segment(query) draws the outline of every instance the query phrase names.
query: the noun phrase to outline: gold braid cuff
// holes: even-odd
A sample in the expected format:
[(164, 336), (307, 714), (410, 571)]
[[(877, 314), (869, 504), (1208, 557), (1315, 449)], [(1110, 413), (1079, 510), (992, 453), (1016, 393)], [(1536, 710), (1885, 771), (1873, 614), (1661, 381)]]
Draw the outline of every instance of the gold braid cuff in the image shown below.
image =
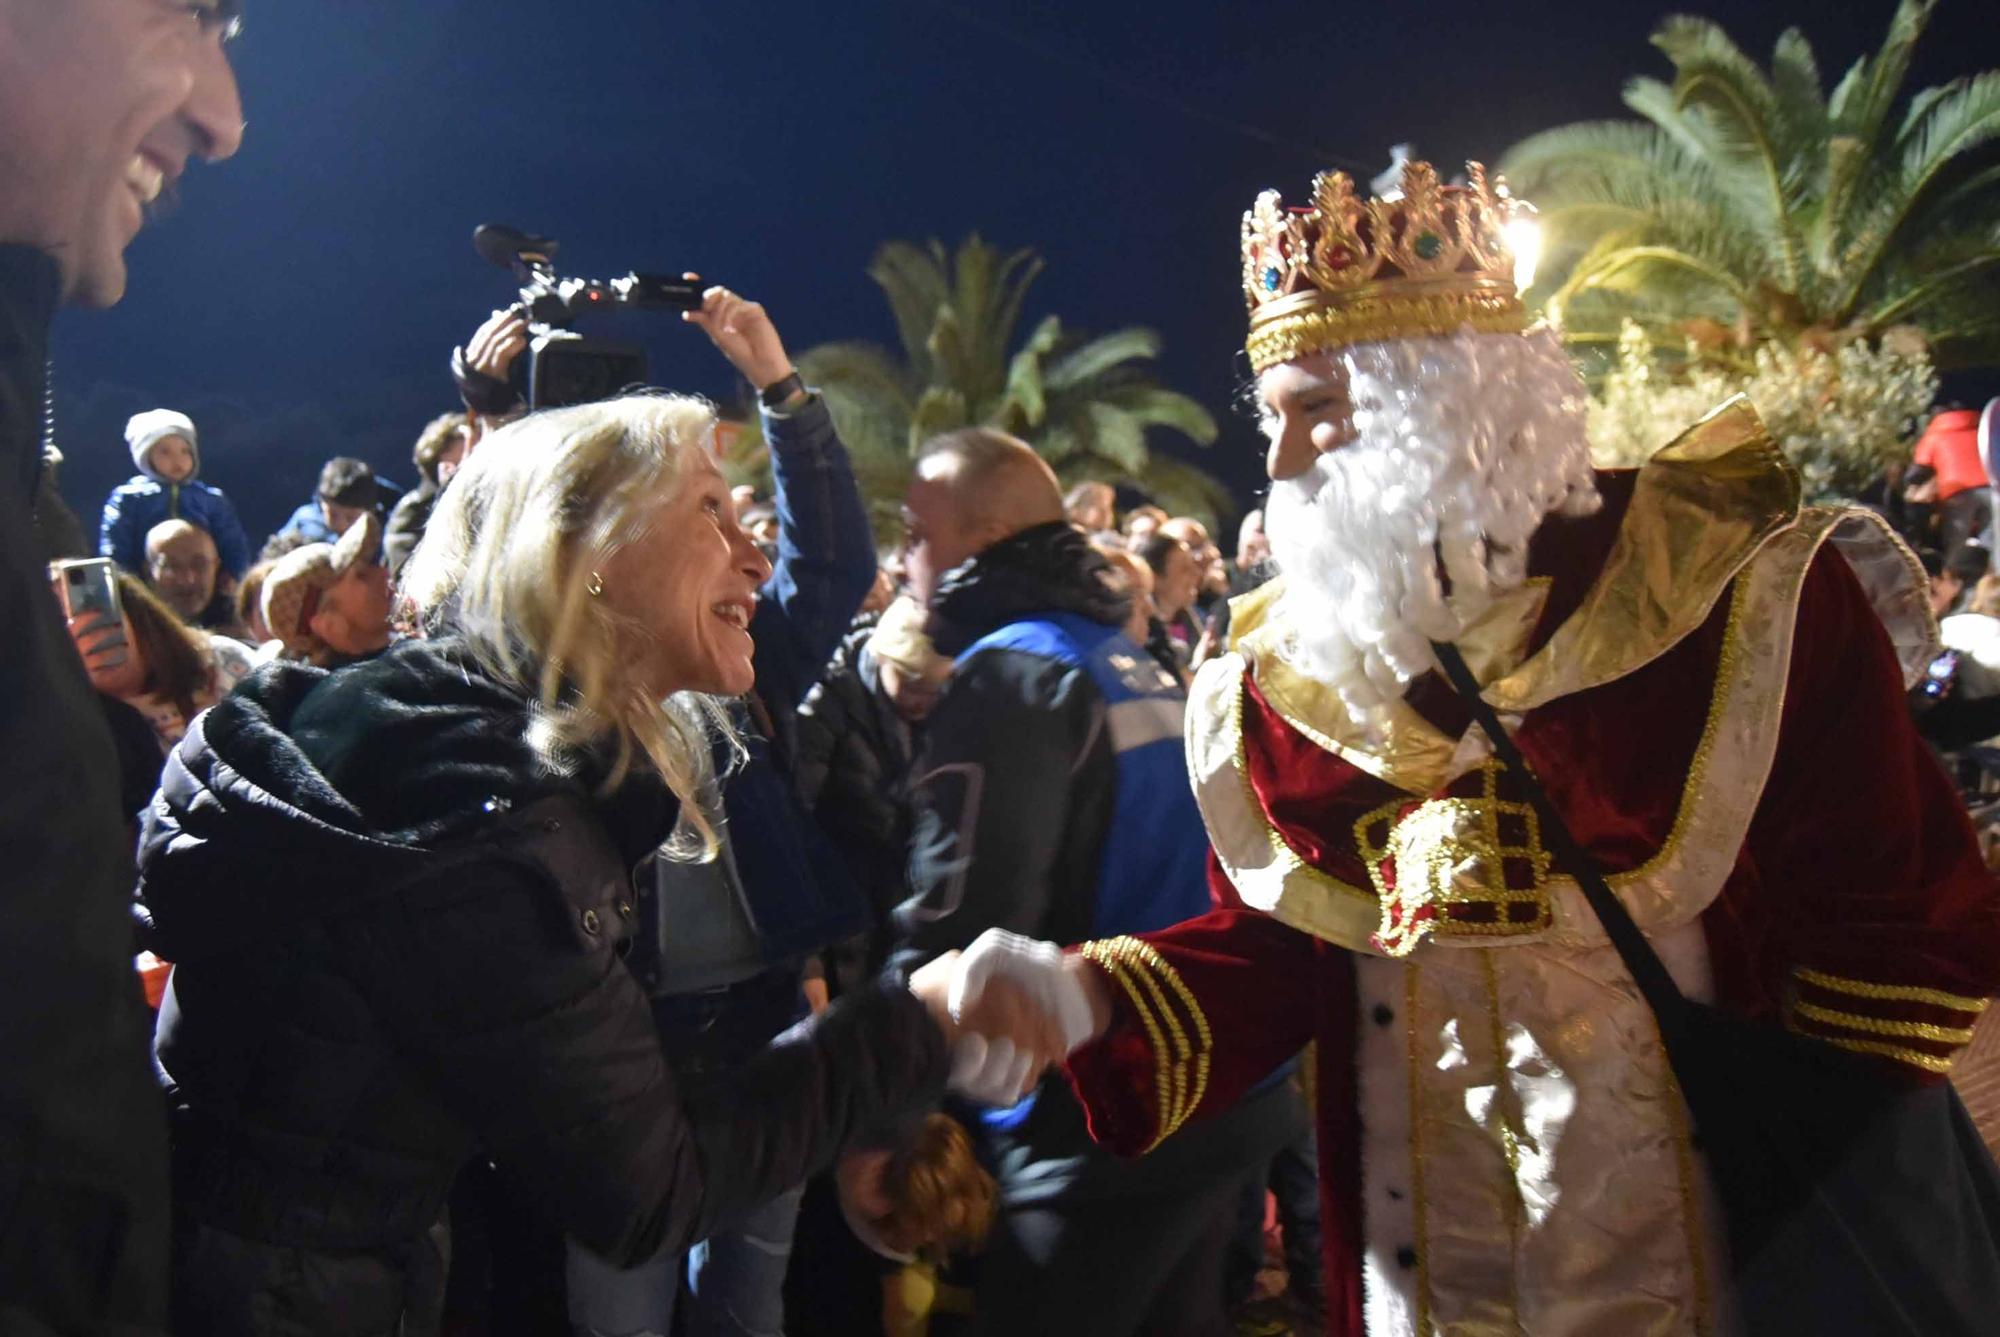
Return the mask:
[[(1784, 1020), (1789, 1030), (1848, 1050), (1892, 1059), (1931, 1073), (1950, 1073), (1958, 1050), (1972, 1041), (1972, 1022), (1985, 1011), (1989, 1000), (1919, 986), (1859, 980), (1798, 966), (1785, 1001)], [(1911, 1004), (1954, 1014), (1934, 1022), (1906, 1015)], [(1829, 1006), (1800, 996), (1801, 983), (1844, 1006)], [(1902, 1008), (1905, 1015), (1883, 1015), (1883, 1003)], [(1946, 1047), (1944, 1053), (1917, 1045)]]
[(1155, 1062), (1156, 1132), (1144, 1150), (1151, 1151), (1182, 1126), (1205, 1097), (1214, 1042), (1205, 1015), (1179, 974), (1149, 945), (1135, 938), (1120, 937), (1083, 944), (1079, 952), (1117, 982), (1145, 1031)]
[(1922, 1003), (1950, 1010), (1978, 1015), (1987, 1010), (1989, 999), (1954, 994), (1925, 987), (1889, 984), (1857, 980), (1799, 966), (1794, 972), (1797, 980), (1817, 987), (1865, 999)]

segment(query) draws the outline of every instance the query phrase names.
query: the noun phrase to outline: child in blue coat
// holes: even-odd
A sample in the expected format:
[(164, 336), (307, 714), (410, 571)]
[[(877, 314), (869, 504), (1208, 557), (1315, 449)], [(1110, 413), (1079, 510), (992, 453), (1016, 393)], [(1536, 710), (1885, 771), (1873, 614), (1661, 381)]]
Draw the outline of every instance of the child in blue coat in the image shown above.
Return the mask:
[(233, 584), (251, 566), (252, 552), (233, 505), (220, 489), (195, 480), (199, 469), (198, 438), (194, 425), (187, 416), (164, 408), (139, 413), (129, 420), (125, 435), (138, 474), (112, 491), (103, 506), (99, 552), (142, 579), (146, 576), (145, 537), (153, 526), (170, 519), (183, 519), (206, 530), (214, 541), (222, 567)]

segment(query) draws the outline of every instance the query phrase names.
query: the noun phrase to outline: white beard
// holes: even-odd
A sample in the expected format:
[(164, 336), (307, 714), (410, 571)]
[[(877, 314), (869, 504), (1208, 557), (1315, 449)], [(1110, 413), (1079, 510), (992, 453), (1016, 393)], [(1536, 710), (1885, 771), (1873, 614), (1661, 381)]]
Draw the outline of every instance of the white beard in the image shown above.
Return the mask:
[(1335, 688), (1355, 723), (1371, 728), (1414, 678), (1435, 666), (1429, 642), (1454, 639), (1525, 578), (1528, 540), (1548, 513), (1588, 514), (1598, 507), (1585, 432), (1584, 388), (1552, 332), (1523, 335), (1473, 333), (1351, 346), (1334, 355), (1347, 372), (1357, 440), (1319, 457), (1307, 474), (1272, 485), (1266, 523), (1273, 559), (1286, 583), (1273, 615), (1284, 635), (1278, 652), (1308, 675)]

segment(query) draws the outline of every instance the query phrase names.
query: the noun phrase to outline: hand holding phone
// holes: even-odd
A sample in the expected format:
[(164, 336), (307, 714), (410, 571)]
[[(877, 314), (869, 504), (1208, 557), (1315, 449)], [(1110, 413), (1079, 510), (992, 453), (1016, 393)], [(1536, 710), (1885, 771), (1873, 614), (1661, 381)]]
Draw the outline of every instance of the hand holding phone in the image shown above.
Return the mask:
[(55, 591), (67, 617), (67, 628), (95, 688), (118, 696), (117, 685), (132, 660), (112, 563), (107, 559), (53, 562), (49, 568)]
[(93, 559), (56, 561), (50, 564), (50, 575), (66, 616), (72, 620), (94, 613), (107, 614), (113, 621), (123, 619), (112, 563), (108, 558)]

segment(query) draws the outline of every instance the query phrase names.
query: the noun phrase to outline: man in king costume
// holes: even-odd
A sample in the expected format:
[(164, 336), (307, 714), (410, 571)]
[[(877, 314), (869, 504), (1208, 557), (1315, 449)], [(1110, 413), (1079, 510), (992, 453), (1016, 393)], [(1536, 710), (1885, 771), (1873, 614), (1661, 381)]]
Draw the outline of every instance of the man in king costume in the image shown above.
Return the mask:
[(1462, 188), (1411, 162), (1397, 198), (1362, 199), (1344, 174), (1322, 175), (1309, 208), (1288, 209), (1267, 192), (1244, 221), (1243, 258), (1253, 365), (1270, 440), (1268, 530), (1280, 579), (1234, 604), (1231, 652), (1201, 670), (1187, 718), (1190, 767), (1212, 843), (1213, 912), (1168, 930), (1087, 944), (1062, 972), (1093, 1001), (1092, 1035), (1068, 1065), (1099, 1139), (1132, 1154), (1231, 1101), (1315, 1040), (1330, 1329), (1340, 1334), (1690, 1334), (1726, 1330), (1727, 1247), (1654, 1020), (1571, 877), (1555, 865), (1526, 799), (1434, 666), (1430, 641), (1456, 642), (1528, 763), (1688, 995), (1879, 1059), (1883, 1081), (1942, 1082), (2000, 978), (2000, 909), (1962, 805), (1909, 724), (1903, 692), (1934, 644), (1921, 574), (1907, 552), (1862, 511), (1801, 507), (1799, 479), (1742, 400), (1724, 406), (1636, 471), (1592, 472), (1584, 429), (1584, 390), (1550, 330), (1527, 330), (1505, 239), (1508, 199), (1473, 165)]

